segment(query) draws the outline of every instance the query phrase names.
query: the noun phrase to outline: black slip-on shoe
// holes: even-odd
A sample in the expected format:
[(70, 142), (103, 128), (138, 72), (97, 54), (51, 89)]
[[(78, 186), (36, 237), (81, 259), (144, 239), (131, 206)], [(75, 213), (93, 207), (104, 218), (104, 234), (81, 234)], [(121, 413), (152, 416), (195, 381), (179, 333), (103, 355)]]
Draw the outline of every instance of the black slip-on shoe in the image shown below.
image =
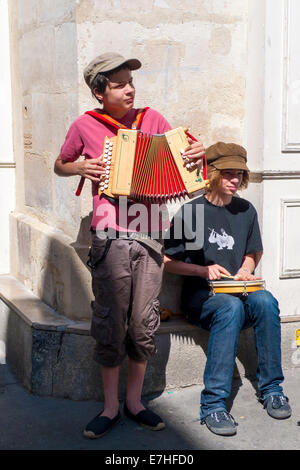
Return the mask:
[(112, 427), (120, 421), (121, 417), (121, 415), (119, 411), (118, 414), (112, 419), (109, 418), (109, 417), (97, 415), (94, 419), (90, 421), (83, 432), (84, 436), (91, 439), (95, 439), (100, 437), (107, 433)]
[(237, 424), (232, 416), (228, 412), (224, 410), (225, 411), (217, 411), (212, 413), (201, 420), (201, 424), (205, 424), (209, 430), (215, 434), (225, 436), (231, 436), (236, 434), (236, 428)]
[(130, 419), (134, 421), (140, 425), (144, 427), (152, 430), (157, 431), (161, 430), (165, 428), (165, 424), (161, 418), (158, 415), (146, 408), (146, 409), (141, 411), (136, 415), (132, 414), (127, 407), (126, 403), (124, 403), (124, 414)]
[(282, 394), (280, 395), (271, 395), (264, 400), (264, 407), (267, 411), (270, 416), (276, 419), (285, 419), (290, 417), (292, 413), (290, 405), (288, 403), (288, 398)]

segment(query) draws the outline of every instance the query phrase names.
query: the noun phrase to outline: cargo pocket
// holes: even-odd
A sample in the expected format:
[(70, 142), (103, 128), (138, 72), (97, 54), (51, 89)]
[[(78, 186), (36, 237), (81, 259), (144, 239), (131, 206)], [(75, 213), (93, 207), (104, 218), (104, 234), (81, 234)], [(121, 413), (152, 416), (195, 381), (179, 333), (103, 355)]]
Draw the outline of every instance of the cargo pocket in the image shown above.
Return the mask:
[(89, 255), (89, 258), (86, 264), (91, 268), (91, 272), (93, 283), (99, 283), (101, 280), (101, 284), (106, 280), (110, 279), (111, 273), (111, 264), (107, 261), (106, 257), (108, 253), (110, 246), (111, 240), (108, 240), (102, 244), (92, 245)]
[(103, 345), (107, 345), (111, 343), (112, 337), (112, 329), (113, 331), (112, 319), (110, 315), (110, 307), (101, 306), (94, 301), (92, 303), (93, 313), (91, 325), (91, 334), (94, 339)]
[(94, 271), (99, 264), (99, 263), (104, 260), (107, 254), (110, 247), (111, 241), (111, 239), (107, 239), (103, 240), (101, 239), (97, 239), (96, 236), (93, 240), (93, 242), (88, 255), (87, 265)]
[(147, 334), (151, 337), (154, 335), (158, 328), (160, 324), (160, 304), (158, 299), (155, 299), (151, 304), (149, 310), (148, 315), (144, 322), (147, 330)]

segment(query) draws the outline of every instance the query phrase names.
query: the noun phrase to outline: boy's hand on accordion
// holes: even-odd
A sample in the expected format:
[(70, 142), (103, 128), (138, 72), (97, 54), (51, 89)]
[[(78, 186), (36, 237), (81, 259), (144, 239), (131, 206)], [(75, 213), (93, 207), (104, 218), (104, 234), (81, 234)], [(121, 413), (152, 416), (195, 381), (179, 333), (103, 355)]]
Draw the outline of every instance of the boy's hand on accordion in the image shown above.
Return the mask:
[(81, 162), (78, 162), (78, 174), (85, 178), (90, 179), (90, 180), (98, 183), (100, 180), (100, 176), (104, 174), (105, 174), (105, 168), (106, 164), (103, 161), (103, 156), (101, 156), (97, 158), (88, 159)]
[(195, 169), (196, 167), (202, 163), (202, 160), (205, 154), (205, 149), (201, 141), (195, 141), (189, 137), (188, 138), (189, 145), (184, 151), (183, 157), (184, 156), (188, 159), (190, 163), (194, 163), (194, 164), (191, 168), (191, 169)]

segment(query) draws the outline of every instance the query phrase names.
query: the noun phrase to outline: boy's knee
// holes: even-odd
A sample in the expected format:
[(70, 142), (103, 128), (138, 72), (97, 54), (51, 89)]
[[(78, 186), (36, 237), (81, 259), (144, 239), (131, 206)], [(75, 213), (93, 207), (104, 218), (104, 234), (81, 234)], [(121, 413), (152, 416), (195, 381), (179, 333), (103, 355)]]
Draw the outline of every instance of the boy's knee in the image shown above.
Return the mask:
[(215, 313), (218, 315), (218, 320), (223, 323), (229, 324), (236, 324), (240, 326), (244, 323), (244, 307), (242, 301), (237, 297), (228, 294), (224, 294), (224, 301), (221, 308)]
[(268, 311), (271, 310), (277, 313), (278, 309), (278, 302), (276, 298), (272, 295), (272, 293), (266, 290), (261, 290), (251, 294), (251, 303), (262, 310)]
[(271, 292), (264, 290), (258, 291), (251, 294), (250, 301), (251, 306), (252, 314), (256, 319), (269, 321), (273, 320), (277, 323), (280, 322), (280, 312), (277, 300), (272, 294)]

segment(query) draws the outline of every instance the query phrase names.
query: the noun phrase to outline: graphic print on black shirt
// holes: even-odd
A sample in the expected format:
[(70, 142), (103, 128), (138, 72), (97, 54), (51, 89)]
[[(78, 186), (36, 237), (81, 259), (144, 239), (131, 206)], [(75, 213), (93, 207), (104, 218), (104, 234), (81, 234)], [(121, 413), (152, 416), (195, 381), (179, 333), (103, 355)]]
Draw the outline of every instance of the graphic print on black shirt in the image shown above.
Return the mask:
[(227, 234), (223, 227), (222, 229), (221, 227), (221, 233), (216, 232), (214, 228), (207, 228), (211, 231), (208, 240), (209, 243), (216, 243), (218, 247), (218, 251), (226, 248), (230, 250), (232, 250), (235, 242), (233, 237), (232, 236)]

